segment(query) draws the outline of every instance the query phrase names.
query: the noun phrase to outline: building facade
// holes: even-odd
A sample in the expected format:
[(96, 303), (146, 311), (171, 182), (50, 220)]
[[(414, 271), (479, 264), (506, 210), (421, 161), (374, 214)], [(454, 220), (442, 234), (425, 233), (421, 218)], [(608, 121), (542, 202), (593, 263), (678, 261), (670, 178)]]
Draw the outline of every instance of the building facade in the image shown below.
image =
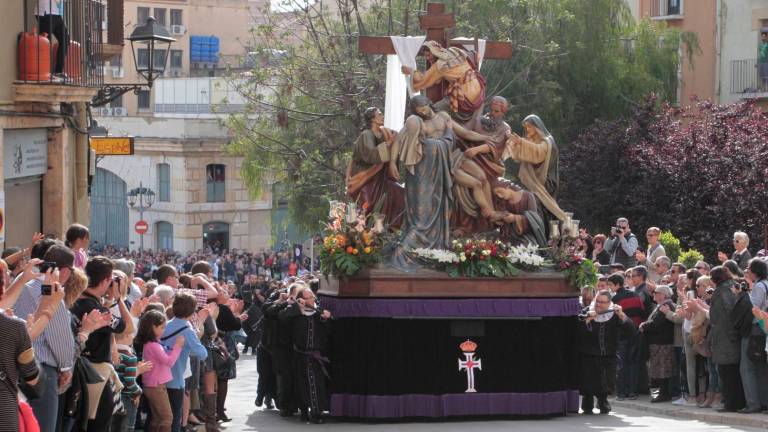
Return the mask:
[[(6, 247), (28, 245), (34, 231), (61, 237), (72, 222), (89, 223), (89, 180), (93, 159), (88, 145), (89, 103), (103, 83), (103, 62), (113, 53), (123, 49), (122, 0), (7, 0), (2, 3), (0, 18), (0, 134), (0, 179), (0, 242)], [(45, 23), (37, 18), (46, 14), (59, 16), (67, 31), (66, 35), (47, 29)]]
[(720, 0), (640, 0), (639, 7), (639, 18), (647, 18), (689, 32), (696, 34), (702, 52), (694, 54), (692, 64), (684, 57), (679, 69), (679, 79), (678, 102), (683, 105), (689, 105), (695, 98), (716, 100), (716, 90), (718, 81), (717, 72), (718, 67), (717, 48), (717, 24), (718, 4)]
[[(124, 19), (129, 28), (150, 16), (167, 28), (176, 41), (171, 46), (164, 77), (157, 80), (152, 88), (124, 95), (96, 112), (98, 122), (113, 136), (133, 136), (135, 144), (133, 156), (104, 156), (98, 160), (95, 173), (91, 230), (94, 247), (107, 244), (120, 247), (174, 250), (184, 252), (212, 247), (253, 250), (269, 247), (273, 242), (270, 229), (272, 202), (270, 190), (255, 197), (251, 196), (241, 176), (242, 159), (224, 154), (224, 147), (231, 137), (223, 121), (228, 113), (241, 111), (246, 104), (235, 88), (237, 74), (246, 70), (244, 60), (249, 50), (252, 2), (245, 0), (126, 0)], [(117, 84), (138, 81), (130, 48), (126, 46), (121, 57), (107, 67), (106, 80)], [(154, 193), (154, 203), (141, 215), (138, 202), (131, 206), (127, 197), (129, 191), (140, 186), (149, 187)], [(133, 228), (142, 217), (149, 227), (143, 237)], [(146, 55), (136, 55), (137, 62), (146, 61)]]
[(720, 0), (718, 14), (719, 18), (719, 67), (718, 71), (719, 81), (718, 93), (720, 102), (728, 103), (747, 98), (758, 98), (763, 104), (768, 98), (768, 81), (760, 78), (759, 57), (759, 49), (761, 41), (761, 31), (768, 31), (768, 0)]
[[(184, 251), (202, 250), (207, 246), (235, 249), (258, 250), (271, 244), (270, 222), (271, 196), (266, 193), (254, 199), (250, 195), (240, 175), (242, 158), (222, 155), (222, 148), (229, 138), (214, 119), (160, 118), (129, 116), (110, 119), (106, 124), (112, 134), (119, 135), (135, 134), (135, 157), (105, 156), (97, 165), (97, 178), (105, 183), (105, 190), (110, 189), (107, 185), (117, 183), (118, 194), (141, 185), (155, 191), (154, 204), (142, 215), (149, 228), (143, 239), (144, 248)], [(91, 228), (93, 238), (103, 243), (138, 248), (143, 242), (133, 228), (140, 219), (140, 211), (129, 206), (127, 198), (115, 199), (112, 207), (106, 199), (102, 208), (100, 193), (94, 190), (94, 212)], [(113, 224), (115, 217), (125, 222)]]

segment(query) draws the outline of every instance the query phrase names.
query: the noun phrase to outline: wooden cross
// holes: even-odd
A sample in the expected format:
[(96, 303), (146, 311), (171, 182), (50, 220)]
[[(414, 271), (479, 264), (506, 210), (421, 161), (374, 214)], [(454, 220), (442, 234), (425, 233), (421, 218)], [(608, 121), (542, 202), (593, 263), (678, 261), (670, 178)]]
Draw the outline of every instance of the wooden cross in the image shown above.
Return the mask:
[[(419, 16), (420, 28), (426, 32), (426, 41), (433, 40), (438, 42), (443, 47), (457, 46), (462, 47), (467, 43), (467, 39), (448, 39), (448, 30), (455, 27), (454, 15), (445, 13), (445, 5), (441, 3), (435, 3), (429, 2), (427, 6), (427, 14)], [(387, 55), (397, 54), (389, 37), (365, 36), (360, 36), (358, 40), (358, 48), (360, 53)], [(511, 42), (493, 41), (487, 41), (484, 55), (484, 59), (508, 59), (512, 57), (513, 48)], [(435, 102), (443, 98), (443, 91), (444, 81), (427, 89), (427, 96)]]

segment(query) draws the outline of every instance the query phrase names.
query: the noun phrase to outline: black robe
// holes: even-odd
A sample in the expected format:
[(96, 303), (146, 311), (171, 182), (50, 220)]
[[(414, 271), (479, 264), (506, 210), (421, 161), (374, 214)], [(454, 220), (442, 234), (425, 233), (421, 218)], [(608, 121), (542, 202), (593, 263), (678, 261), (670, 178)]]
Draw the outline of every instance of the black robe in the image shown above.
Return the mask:
[(316, 312), (311, 315), (304, 315), (298, 304), (294, 304), (280, 313), (280, 318), (290, 330), (294, 351), (293, 362), (294, 380), (300, 408), (310, 408), (314, 414), (319, 414), (329, 409), (329, 403), (326, 382), (328, 361), (324, 354), (327, 348), (328, 332), (328, 321), (321, 318), (321, 312)]
[(578, 325), (578, 347), (580, 363), (580, 381), (579, 390), (582, 395), (605, 395), (613, 393), (615, 385), (616, 371), (616, 349), (619, 336), (630, 337), (635, 334), (636, 328), (631, 319), (622, 320), (615, 314), (608, 320), (601, 323), (593, 321), (588, 324), (581, 321)]

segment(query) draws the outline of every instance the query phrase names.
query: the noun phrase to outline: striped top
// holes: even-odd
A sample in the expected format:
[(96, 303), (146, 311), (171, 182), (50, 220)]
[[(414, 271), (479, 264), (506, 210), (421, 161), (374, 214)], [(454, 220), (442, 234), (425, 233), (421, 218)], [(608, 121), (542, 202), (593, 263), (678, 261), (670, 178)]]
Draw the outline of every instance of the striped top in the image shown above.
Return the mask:
[(23, 320), (7, 317), (4, 311), (0, 310), (0, 331), (3, 341), (0, 345), (0, 419), (4, 419), (2, 427), (9, 427), (4, 430), (19, 430), (18, 415), (17, 383), (20, 378), (26, 381), (32, 380), (40, 373), (34, 360), (34, 351), (32, 350), (30, 338)]
[[(73, 368), (76, 353), (76, 345), (74, 336), (72, 332), (72, 322), (71, 315), (62, 301), (48, 324), (41, 335), (32, 343), (38, 362), (61, 370)], [(40, 303), (42, 279), (35, 279), (25, 285), (14, 307), (14, 311), (17, 316), (25, 317), (35, 313)]]
[(117, 348), (120, 358), (120, 363), (114, 367), (123, 385), (122, 393), (131, 396), (131, 397), (140, 395), (142, 390), (136, 381), (138, 374), (138, 359), (130, 346), (119, 344)]

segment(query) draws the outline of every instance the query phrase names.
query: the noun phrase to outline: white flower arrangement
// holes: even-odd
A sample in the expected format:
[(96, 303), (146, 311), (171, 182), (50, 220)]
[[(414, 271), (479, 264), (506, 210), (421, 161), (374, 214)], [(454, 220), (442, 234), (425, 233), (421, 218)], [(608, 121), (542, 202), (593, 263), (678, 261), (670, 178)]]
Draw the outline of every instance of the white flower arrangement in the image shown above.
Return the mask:
[[(508, 254), (506, 258), (511, 264), (520, 264), (530, 268), (538, 268), (545, 265), (545, 258), (539, 254), (539, 250), (537, 246), (532, 244), (527, 245), (513, 246), (508, 247)], [(476, 255), (474, 251), (468, 253), (446, 250), (423, 248), (412, 249), (414, 254), (422, 258), (440, 263), (453, 263), (464, 262), (468, 259)], [(486, 249), (479, 253), (488, 258), (492, 251)], [(458, 240), (453, 240), (453, 246), (459, 245), (463, 246), (466, 244)], [(496, 241), (495, 245), (501, 245), (501, 241)]]
[[(461, 257), (455, 253), (451, 251), (446, 250), (423, 248), (418, 248), (411, 251), (418, 256), (429, 260), (433, 260), (442, 263), (455, 263), (460, 261)], [(463, 258), (466, 260), (466, 257)]]
[(538, 247), (532, 244), (527, 245), (513, 246), (509, 247), (509, 252), (507, 258), (512, 264), (522, 264), (531, 267), (541, 267), (545, 263), (545, 258), (538, 254)]

